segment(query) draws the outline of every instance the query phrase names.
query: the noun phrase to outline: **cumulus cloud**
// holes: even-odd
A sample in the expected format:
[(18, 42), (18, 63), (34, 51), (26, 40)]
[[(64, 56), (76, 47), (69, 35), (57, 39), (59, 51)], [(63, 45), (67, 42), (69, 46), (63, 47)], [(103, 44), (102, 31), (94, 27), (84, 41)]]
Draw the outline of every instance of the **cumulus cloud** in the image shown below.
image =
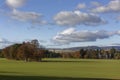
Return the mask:
[(97, 15), (92, 13), (85, 13), (78, 11), (72, 11), (74, 12), (70, 11), (62, 11), (60, 12), (54, 16), (54, 20), (57, 25), (66, 26), (70, 26), (85, 25), (96, 26), (97, 25), (106, 24), (106, 21), (102, 19)]
[(59, 33), (54, 37), (53, 38), (54, 43), (60, 44), (64, 44), (62, 45), (67, 44), (68, 44), (76, 42), (91, 42), (101, 39), (105, 39), (111, 37), (115, 35), (120, 35), (120, 31), (110, 32), (104, 30), (96, 31), (90, 31), (86, 30), (80, 31), (75, 30), (75, 28), (70, 28), (68, 29), (67, 29)]
[(82, 9), (86, 8), (86, 4), (85, 3), (81, 3), (77, 5), (76, 9)]
[(0, 38), (0, 49), (4, 48), (5, 47), (15, 43), (16, 42), (12, 42), (6, 39), (2, 38)]
[(46, 21), (42, 20), (43, 15), (35, 12), (27, 12), (19, 11), (15, 9), (14, 9), (11, 14), (10, 17), (13, 19), (20, 21), (26, 22), (30, 22), (34, 24), (46, 24)]
[(111, 0), (107, 5), (101, 6), (98, 7), (91, 10), (93, 12), (100, 13), (113, 12), (120, 12), (120, 0)]
[(27, 0), (6, 0), (6, 4), (10, 7), (13, 8), (17, 8), (23, 6), (26, 1)]
[(13, 9), (12, 10), (11, 12), (6, 12), (6, 15), (9, 15), (11, 19), (13, 19), (19, 21), (31, 23), (33, 26), (36, 25), (42, 25), (47, 24), (47, 22), (41, 18), (43, 18), (43, 15), (41, 13), (37, 13), (33, 11), (32, 12), (22, 11), (21, 11), (16, 8), (23, 6), (24, 4), (27, 0), (6, 0), (6, 4)]
[(25, 12), (19, 11), (15, 9), (14, 9), (11, 15), (12, 17), (12, 18), (22, 21), (31, 20), (35, 20), (42, 16), (43, 15), (33, 12)]
[(3, 44), (10, 44), (14, 42), (9, 41), (9, 40), (2, 38), (0, 38), (0, 43)]

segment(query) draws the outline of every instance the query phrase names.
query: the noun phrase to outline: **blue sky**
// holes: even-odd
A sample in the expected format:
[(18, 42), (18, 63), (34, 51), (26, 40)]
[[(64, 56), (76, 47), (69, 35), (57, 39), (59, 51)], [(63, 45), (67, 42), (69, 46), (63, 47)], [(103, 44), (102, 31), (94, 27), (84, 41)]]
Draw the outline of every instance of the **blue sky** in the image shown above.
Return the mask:
[(0, 48), (7, 46), (11, 44), (30, 40), (34, 39), (38, 39), (39, 40), (41, 45), (51, 48), (51, 47), (60, 48), (68, 47), (83, 46), (90, 46), (94, 45), (98, 46), (119, 45), (120, 43), (120, 14), (120, 1), (118, 0), (0, 0)]

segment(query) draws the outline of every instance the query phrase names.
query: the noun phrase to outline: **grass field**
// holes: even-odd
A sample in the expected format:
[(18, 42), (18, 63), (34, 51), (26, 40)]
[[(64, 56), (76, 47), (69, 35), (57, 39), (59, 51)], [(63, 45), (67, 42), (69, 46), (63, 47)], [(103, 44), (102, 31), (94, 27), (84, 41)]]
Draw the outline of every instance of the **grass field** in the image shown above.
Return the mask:
[(2, 59), (0, 59), (0, 80), (115, 80), (120, 79), (120, 60), (105, 60), (83, 59), (43, 59), (43, 62), (29, 62), (17, 61)]

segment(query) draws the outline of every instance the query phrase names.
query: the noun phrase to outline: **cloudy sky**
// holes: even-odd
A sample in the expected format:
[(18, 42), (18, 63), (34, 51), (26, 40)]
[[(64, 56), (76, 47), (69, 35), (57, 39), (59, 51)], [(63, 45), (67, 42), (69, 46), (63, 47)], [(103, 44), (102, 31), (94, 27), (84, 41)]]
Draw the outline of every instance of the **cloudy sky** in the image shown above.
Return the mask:
[(48, 48), (54, 47), (55, 48), (73, 47), (80, 46), (94, 46), (92, 45), (98, 46), (119, 45), (120, 43), (120, 0), (0, 0), (0, 48), (16, 43), (20, 43), (24, 41), (28, 41), (34, 39), (38, 39), (41, 45), (43, 45)]

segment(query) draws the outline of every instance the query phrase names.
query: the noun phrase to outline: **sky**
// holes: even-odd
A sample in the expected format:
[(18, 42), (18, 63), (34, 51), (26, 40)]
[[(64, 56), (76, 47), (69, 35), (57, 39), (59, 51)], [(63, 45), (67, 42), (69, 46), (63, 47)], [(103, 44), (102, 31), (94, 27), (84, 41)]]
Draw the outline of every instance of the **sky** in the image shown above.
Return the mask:
[(3, 48), (10, 45), (17, 43), (21, 43), (24, 41), (29, 41), (35, 39), (39, 40), (39, 43), (47, 48), (65, 48), (69, 47), (86, 46), (113, 46), (120, 45), (120, 0), (0, 0), (0, 48)]

